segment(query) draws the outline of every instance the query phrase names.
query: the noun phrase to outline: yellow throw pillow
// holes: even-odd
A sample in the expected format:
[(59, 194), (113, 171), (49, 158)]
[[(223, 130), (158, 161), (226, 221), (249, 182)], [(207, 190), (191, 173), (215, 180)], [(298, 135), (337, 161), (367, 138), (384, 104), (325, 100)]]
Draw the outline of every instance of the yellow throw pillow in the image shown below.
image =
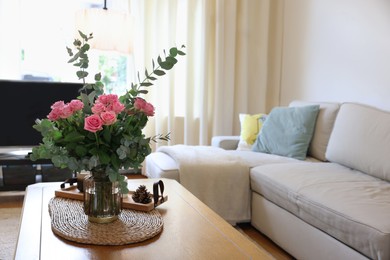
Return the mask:
[(266, 114), (256, 114), (252, 115), (248, 114), (239, 114), (239, 116), (241, 127), (240, 141), (238, 146), (238, 150), (250, 150), (256, 139), (265, 120), (266, 116)]

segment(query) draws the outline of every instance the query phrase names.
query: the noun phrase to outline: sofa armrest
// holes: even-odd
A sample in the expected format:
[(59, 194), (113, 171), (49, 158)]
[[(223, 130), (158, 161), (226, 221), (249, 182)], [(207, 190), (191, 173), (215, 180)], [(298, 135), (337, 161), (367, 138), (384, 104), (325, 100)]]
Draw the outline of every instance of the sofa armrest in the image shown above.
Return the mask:
[(237, 149), (240, 138), (240, 136), (214, 136), (213, 138), (212, 136), (212, 141), (211, 145), (215, 147), (219, 147), (228, 150), (233, 150)]

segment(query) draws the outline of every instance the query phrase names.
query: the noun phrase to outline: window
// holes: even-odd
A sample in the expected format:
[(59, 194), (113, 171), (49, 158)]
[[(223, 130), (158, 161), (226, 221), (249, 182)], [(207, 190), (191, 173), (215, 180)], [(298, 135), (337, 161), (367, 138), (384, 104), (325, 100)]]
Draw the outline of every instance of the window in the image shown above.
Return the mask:
[[(65, 46), (72, 47), (73, 38), (77, 37), (74, 18), (76, 11), (86, 8), (102, 8), (103, 0), (33, 0), (0, 0), (0, 79), (13, 80), (44, 81), (75, 82), (80, 82), (76, 76), (77, 68), (67, 63), (69, 59)], [(132, 55), (126, 55), (115, 52), (92, 50), (89, 52), (90, 64), (88, 71), (91, 75), (88, 81), (93, 82), (93, 76), (100, 71), (108, 93), (122, 93), (134, 79), (134, 67)], [(112, 1), (118, 5), (111, 8), (121, 8), (119, 4), (126, 1)]]

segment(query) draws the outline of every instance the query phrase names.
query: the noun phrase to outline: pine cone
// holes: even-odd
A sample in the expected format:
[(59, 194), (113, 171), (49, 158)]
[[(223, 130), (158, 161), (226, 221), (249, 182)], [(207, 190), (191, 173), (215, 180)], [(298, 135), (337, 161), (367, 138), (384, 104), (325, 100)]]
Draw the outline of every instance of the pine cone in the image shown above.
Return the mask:
[(133, 200), (138, 203), (146, 204), (150, 202), (151, 202), (150, 194), (147, 190), (145, 185), (140, 185), (137, 189), (132, 196)]

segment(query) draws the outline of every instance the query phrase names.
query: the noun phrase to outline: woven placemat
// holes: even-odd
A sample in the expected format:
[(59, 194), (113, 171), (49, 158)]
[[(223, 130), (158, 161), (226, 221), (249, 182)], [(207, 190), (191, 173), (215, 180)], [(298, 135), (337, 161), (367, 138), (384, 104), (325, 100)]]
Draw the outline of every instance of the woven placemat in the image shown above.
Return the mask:
[(127, 209), (123, 209), (117, 220), (111, 223), (103, 224), (92, 223), (88, 221), (88, 217), (83, 213), (83, 202), (75, 200), (57, 197), (53, 197), (49, 203), (49, 212), (51, 219), (51, 224), (53, 232), (59, 236), (68, 240), (86, 244), (105, 245), (122, 245), (140, 242), (151, 238), (157, 235), (162, 231), (163, 225), (163, 221), (161, 215), (156, 209), (146, 212), (131, 210)]

